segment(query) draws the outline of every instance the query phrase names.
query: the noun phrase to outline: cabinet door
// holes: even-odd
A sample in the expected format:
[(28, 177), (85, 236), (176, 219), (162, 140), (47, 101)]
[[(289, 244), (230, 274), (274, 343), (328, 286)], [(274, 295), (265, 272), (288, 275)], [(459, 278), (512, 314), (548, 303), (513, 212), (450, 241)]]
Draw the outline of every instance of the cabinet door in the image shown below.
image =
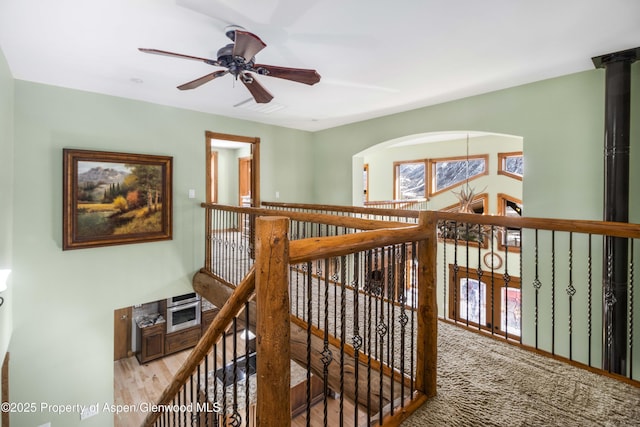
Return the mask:
[(140, 333), (140, 351), (137, 355), (140, 362), (143, 363), (164, 356), (165, 334), (165, 325), (163, 324), (156, 325), (139, 329)]
[(144, 337), (143, 342), (143, 357), (146, 361), (154, 358), (163, 356), (164, 352), (164, 333), (156, 333), (151, 335)]

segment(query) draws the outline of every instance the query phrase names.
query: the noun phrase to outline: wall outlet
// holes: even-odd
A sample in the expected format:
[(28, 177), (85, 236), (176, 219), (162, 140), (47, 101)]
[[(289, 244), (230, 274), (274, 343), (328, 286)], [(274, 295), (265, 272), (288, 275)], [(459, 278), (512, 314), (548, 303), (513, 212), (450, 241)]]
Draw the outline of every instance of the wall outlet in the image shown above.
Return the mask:
[(80, 414), (80, 419), (83, 420), (94, 416), (98, 414), (98, 406), (97, 404), (93, 404), (87, 406), (83, 408)]

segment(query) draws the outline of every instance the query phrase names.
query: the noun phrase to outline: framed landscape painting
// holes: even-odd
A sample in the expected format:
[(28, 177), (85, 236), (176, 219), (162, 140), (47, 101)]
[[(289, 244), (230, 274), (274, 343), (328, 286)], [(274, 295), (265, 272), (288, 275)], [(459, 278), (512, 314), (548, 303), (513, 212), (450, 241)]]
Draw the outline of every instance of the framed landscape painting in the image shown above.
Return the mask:
[(165, 240), (172, 240), (172, 157), (69, 149), (63, 149), (63, 250)]

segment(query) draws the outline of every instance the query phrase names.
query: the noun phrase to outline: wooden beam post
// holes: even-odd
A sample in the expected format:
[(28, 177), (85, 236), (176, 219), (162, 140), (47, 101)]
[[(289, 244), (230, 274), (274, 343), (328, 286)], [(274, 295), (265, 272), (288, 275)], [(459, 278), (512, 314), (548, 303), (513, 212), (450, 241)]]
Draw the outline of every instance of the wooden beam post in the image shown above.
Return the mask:
[(289, 219), (282, 217), (257, 218), (256, 225), (256, 288), (257, 310), (256, 341), (257, 352), (256, 363), (257, 386), (256, 407), (256, 424), (261, 427), (279, 427), (291, 424), (290, 391), (290, 305), (288, 289), (289, 243), (287, 234), (289, 226)]
[(420, 227), (426, 228), (427, 238), (418, 242), (418, 271), (417, 346), (416, 388), (421, 391), (428, 397), (434, 397), (437, 392), (437, 335), (438, 331), (437, 310), (437, 273), (436, 269), (437, 261), (437, 221), (434, 214), (429, 211), (421, 211), (419, 219)]

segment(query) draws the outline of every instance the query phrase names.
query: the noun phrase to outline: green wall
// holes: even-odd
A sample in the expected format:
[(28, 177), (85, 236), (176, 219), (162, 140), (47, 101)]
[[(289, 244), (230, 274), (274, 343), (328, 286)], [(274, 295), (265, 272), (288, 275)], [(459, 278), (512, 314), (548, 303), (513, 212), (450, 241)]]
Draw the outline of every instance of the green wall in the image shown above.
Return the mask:
[[(311, 178), (304, 175), (294, 181), (279, 170), (293, 170), (297, 175), (311, 168), (309, 133), (112, 97), (16, 80), (15, 85), (15, 133), (13, 281), (14, 285), (14, 329), (10, 349), (12, 357), (10, 384), (12, 401), (57, 404), (81, 404), (113, 402), (113, 309), (191, 291), (191, 277), (204, 263), (203, 209), (198, 205), (205, 199), (205, 131), (261, 137), (261, 185), (265, 195), (278, 191), (294, 200), (309, 200)], [(174, 156), (174, 175), (173, 240), (159, 242), (67, 251), (61, 249), (62, 219), (62, 149), (66, 147)], [(48, 421), (59, 427), (80, 425), (80, 415), (39, 412), (33, 414), (13, 414), (12, 426), (37, 426)], [(110, 426), (113, 420), (112, 414), (102, 413), (81, 423), (87, 426)], [(188, 199), (188, 189), (196, 189), (196, 199)]]
[[(14, 82), (3, 53), (0, 49), (0, 269), (11, 268), (12, 264), (13, 216), (13, 153), (14, 147), (13, 126)], [(13, 325), (12, 318), (12, 312), (13, 302), (11, 286), (13, 277), (9, 276), (9, 290), (0, 294), (5, 299), (0, 311), (0, 364), (2, 364), (11, 338)], [(0, 383), (2, 383), (2, 378), (0, 373)]]

